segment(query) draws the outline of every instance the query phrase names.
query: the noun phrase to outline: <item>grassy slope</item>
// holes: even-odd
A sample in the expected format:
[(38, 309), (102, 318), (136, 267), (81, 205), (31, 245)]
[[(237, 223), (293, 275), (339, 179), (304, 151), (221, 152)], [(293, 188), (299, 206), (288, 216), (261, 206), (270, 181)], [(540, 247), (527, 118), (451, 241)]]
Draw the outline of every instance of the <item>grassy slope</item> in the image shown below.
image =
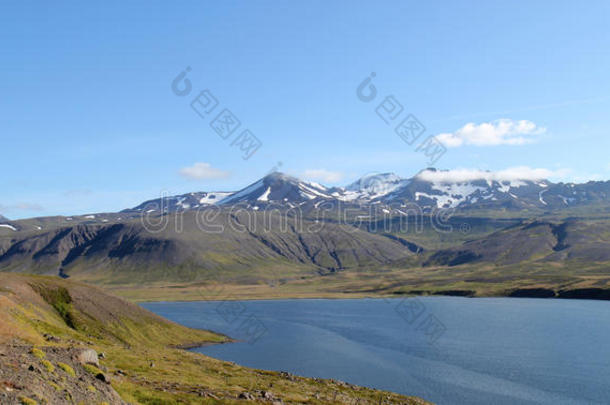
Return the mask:
[[(185, 215), (183, 233), (177, 234), (171, 228), (159, 236), (142, 234), (138, 227), (118, 230), (119, 238), (101, 239), (100, 244), (126, 241), (125, 247), (138, 240), (136, 252), (118, 251), (124, 258), (107, 259), (102, 248), (89, 250), (86, 256), (79, 257), (67, 267), (72, 279), (100, 285), (119, 295), (136, 301), (165, 300), (230, 299), (251, 299), (376, 296), (403, 293), (423, 294), (462, 290), (478, 296), (503, 296), (524, 288), (546, 288), (555, 291), (582, 288), (598, 288), (610, 291), (610, 263), (607, 252), (610, 244), (610, 221), (605, 207), (576, 208), (547, 214), (537, 211), (537, 221), (559, 224), (570, 218), (562, 243), (567, 248), (554, 251), (559, 241), (549, 227), (521, 230), (530, 220), (523, 218), (524, 212), (492, 212), (482, 211), (462, 212), (450, 218), (452, 232), (440, 232), (426, 220), (420, 231), (415, 223), (406, 224), (406, 230), (401, 230), (399, 224), (391, 221), (387, 229), (378, 224), (362, 223), (358, 232), (345, 232), (346, 227), (331, 226), (318, 240), (318, 235), (304, 235), (301, 243), (295, 233), (265, 232), (259, 223), (257, 236), (264, 238), (273, 249), (248, 234), (203, 235), (194, 228), (194, 219)], [(466, 249), (481, 255), (483, 259), (456, 266), (446, 266), (441, 262), (429, 259), (437, 252), (459, 252)], [(345, 268), (336, 271), (313, 264), (306, 252), (322, 251), (325, 255), (316, 257), (320, 264), (332, 267), (334, 260), (326, 253), (336, 251)], [(200, 258), (180, 264), (166, 263), (159, 258), (185, 257), (182, 249), (196, 251)], [(425, 249), (424, 254), (414, 255), (404, 246), (384, 235), (412, 242)], [(223, 283), (222, 294), (211, 295), (204, 287), (210, 283)], [(55, 257), (55, 249), (44, 248), (40, 258)], [(144, 237), (154, 236), (155, 244)], [(377, 256), (385, 260), (365, 260)], [(139, 238), (129, 239), (133, 231)], [(57, 271), (56, 260), (50, 269)], [(8, 243), (6, 238), (0, 238), (0, 243)], [(17, 262), (27, 267), (27, 262)], [(167, 245), (163, 241), (174, 241)]]
[[(206, 331), (189, 329), (165, 320), (133, 304), (105, 293), (97, 288), (52, 277), (0, 274), (0, 344), (28, 344), (47, 349), (50, 345), (59, 348), (78, 346), (90, 347), (107, 355), (101, 363), (113, 375), (112, 385), (127, 402), (149, 404), (240, 403), (239, 394), (246, 392), (254, 393), (258, 390), (270, 391), (287, 403), (381, 403), (424, 404), (422, 400), (368, 389), (330, 380), (309, 379), (273, 372), (250, 369), (169, 346), (197, 343), (215, 343), (228, 341), (226, 337)], [(46, 342), (44, 333), (59, 337), (59, 341)], [(258, 397), (257, 402), (269, 402)], [(119, 369), (127, 375), (116, 374)]]
[(124, 286), (113, 289), (113, 293), (135, 301), (167, 301), (255, 299), (308, 298), (343, 298), (386, 297), (401, 294), (420, 295), (437, 294), (448, 295), (463, 294), (482, 297), (497, 296), (508, 296), (520, 289), (545, 288), (557, 292), (590, 288), (610, 291), (609, 267), (606, 263), (580, 265), (576, 263), (563, 264), (533, 263), (504, 266), (489, 264), (467, 265), (452, 267), (410, 267), (406, 264), (402, 267), (379, 269), (375, 273), (365, 272), (342, 272), (322, 277), (313, 277), (309, 279), (293, 280), (277, 285), (257, 283), (252, 285), (220, 284), (212, 288), (201, 283), (160, 285), (144, 288), (133, 286)]
[[(572, 298), (576, 292), (580, 298), (610, 298), (610, 221), (602, 218), (566, 221), (561, 218), (546, 218), (540, 220), (523, 222), (489, 233), (490, 227), (484, 222), (472, 228), (473, 232), (461, 237), (465, 239), (474, 233), (477, 237), (444, 250), (426, 251), (392, 263), (371, 268), (353, 269), (322, 275), (314, 275), (274, 280), (256, 280), (250, 283), (226, 283), (221, 287), (210, 289), (206, 282), (190, 283), (160, 283), (145, 289), (135, 286), (124, 285), (116, 288), (116, 293), (134, 300), (194, 300), (238, 297), (244, 299), (303, 298), (321, 297), (350, 298), (374, 296), (391, 296), (397, 294), (458, 294), (478, 296), (505, 296), (515, 294), (516, 290), (547, 289), (546, 294)], [(431, 243), (429, 231), (414, 235), (395, 234), (413, 240), (413, 236), (420, 238), (421, 245), (427, 248)], [(453, 259), (466, 258), (462, 264), (454, 265)], [(220, 290), (220, 296), (209, 293)], [(284, 274), (280, 267), (275, 273)]]

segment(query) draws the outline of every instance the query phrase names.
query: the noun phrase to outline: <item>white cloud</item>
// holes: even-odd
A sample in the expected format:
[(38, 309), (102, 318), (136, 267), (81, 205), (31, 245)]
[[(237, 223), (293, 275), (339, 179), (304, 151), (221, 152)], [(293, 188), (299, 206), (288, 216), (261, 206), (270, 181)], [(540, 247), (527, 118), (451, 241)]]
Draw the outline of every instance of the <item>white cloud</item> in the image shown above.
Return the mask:
[(310, 180), (316, 180), (324, 182), (333, 183), (340, 181), (343, 177), (343, 173), (339, 172), (330, 171), (325, 169), (309, 169), (304, 171), (303, 176), (304, 177)]
[(192, 179), (220, 179), (229, 177), (229, 172), (218, 169), (212, 167), (209, 163), (197, 162), (191, 166), (180, 169), (180, 175), (187, 178)]
[(533, 122), (526, 120), (515, 121), (510, 119), (501, 119), (493, 121), (479, 124), (469, 123), (452, 133), (441, 133), (435, 137), (447, 147), (458, 147), (464, 145), (488, 146), (501, 145), (521, 145), (533, 142), (536, 136), (545, 132), (546, 128), (538, 126)]
[(487, 171), (475, 169), (459, 169), (440, 171), (424, 170), (417, 175), (417, 179), (433, 182), (444, 182), (449, 183), (475, 181), (477, 180), (494, 181), (504, 181), (527, 180), (533, 181), (565, 176), (568, 171), (564, 169), (554, 171), (542, 168), (532, 168), (525, 166), (520, 166), (497, 171)]

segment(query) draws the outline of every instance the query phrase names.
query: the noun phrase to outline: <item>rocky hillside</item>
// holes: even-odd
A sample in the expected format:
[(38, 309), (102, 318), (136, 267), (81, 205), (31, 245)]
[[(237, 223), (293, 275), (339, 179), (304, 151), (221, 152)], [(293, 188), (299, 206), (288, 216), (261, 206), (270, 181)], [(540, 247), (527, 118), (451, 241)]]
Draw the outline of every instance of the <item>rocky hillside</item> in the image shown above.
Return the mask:
[(400, 404), (426, 404), (423, 400), (355, 386), (339, 381), (303, 378), (286, 373), (253, 370), (176, 348), (182, 346), (227, 342), (229, 338), (206, 331), (194, 330), (172, 323), (122, 299), (107, 294), (97, 288), (52, 277), (0, 274), (0, 404), (124, 404), (156, 404), (249, 403), (272, 404), (327, 403)]
[[(29, 405), (41, 403), (60, 404), (82, 403), (87, 404), (127, 404), (110, 384), (109, 378), (99, 366), (98, 353), (89, 349), (49, 347), (39, 348), (29, 345), (12, 344), (10, 345), (0, 345), (0, 403), (5, 404), (25, 404)], [(94, 353), (90, 363), (78, 360), (86, 353)]]

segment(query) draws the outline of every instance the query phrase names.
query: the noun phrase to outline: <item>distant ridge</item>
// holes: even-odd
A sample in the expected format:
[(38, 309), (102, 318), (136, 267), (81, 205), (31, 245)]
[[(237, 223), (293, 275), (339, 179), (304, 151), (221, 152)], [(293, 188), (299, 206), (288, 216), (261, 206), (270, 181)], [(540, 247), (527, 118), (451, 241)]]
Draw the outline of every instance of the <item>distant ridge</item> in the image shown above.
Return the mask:
[(450, 171), (427, 168), (410, 178), (403, 178), (393, 173), (382, 173), (368, 174), (344, 187), (329, 187), (313, 182), (308, 182), (280, 172), (270, 174), (237, 191), (231, 192), (196, 192), (151, 200), (124, 211), (130, 213), (171, 212), (197, 209), (211, 205), (227, 206), (238, 205), (257, 210), (272, 207), (293, 208), (308, 203), (325, 201), (358, 204), (384, 204), (398, 206), (406, 204), (414, 204), (426, 209), (496, 209), (517, 211), (527, 209), (553, 210), (598, 203), (608, 203), (610, 199), (610, 181), (592, 181), (585, 183), (554, 183), (546, 179), (506, 178), (498, 177), (492, 172), (480, 171), (461, 179)]

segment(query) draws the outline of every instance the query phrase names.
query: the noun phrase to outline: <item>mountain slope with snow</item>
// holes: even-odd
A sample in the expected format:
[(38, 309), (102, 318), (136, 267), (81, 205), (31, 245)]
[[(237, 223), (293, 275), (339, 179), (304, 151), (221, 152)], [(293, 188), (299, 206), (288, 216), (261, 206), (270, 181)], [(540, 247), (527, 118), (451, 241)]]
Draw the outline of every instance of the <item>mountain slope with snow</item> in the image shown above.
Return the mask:
[(439, 171), (435, 169), (427, 169), (422, 171), (392, 192), (382, 197), (381, 201), (387, 204), (400, 203), (413, 203), (424, 208), (496, 209), (504, 210), (539, 209), (558, 209), (597, 202), (608, 203), (610, 194), (610, 182), (590, 182), (585, 184), (561, 183), (553, 183), (543, 179), (522, 179), (516, 178), (494, 179), (491, 172), (483, 172), (479, 178), (474, 177), (463, 181), (453, 178), (448, 171)]
[(239, 204), (248, 207), (256, 209), (263, 207), (281, 205), (289, 207), (294, 207), (319, 198), (326, 199), (333, 199), (329, 189), (319, 184), (302, 181), (294, 177), (281, 173), (275, 172), (236, 192), (223, 200), (219, 205), (235, 205)]
[(379, 199), (409, 184), (410, 180), (404, 179), (393, 173), (382, 173), (380, 174), (369, 174), (362, 177), (356, 181), (350, 184), (343, 189), (333, 194), (337, 199), (344, 201), (355, 201), (359, 200), (370, 201)]
[(610, 202), (610, 181), (589, 182), (584, 184), (564, 183), (553, 183), (545, 179), (503, 178), (492, 172), (478, 172), (465, 178), (459, 178), (451, 171), (443, 171), (430, 168), (421, 171), (411, 178), (403, 178), (393, 173), (368, 174), (344, 187), (328, 187), (316, 183), (303, 181), (292, 176), (277, 172), (268, 175), (236, 192), (197, 192), (151, 200), (123, 212), (135, 214), (163, 213), (205, 208), (211, 205), (226, 207), (233, 205), (255, 210), (271, 207), (276, 208), (317, 207), (324, 201), (342, 204), (358, 205), (362, 207), (372, 204), (386, 205), (388, 208), (415, 205), (425, 210), (448, 209), (472, 210), (477, 209), (502, 210), (554, 210), (599, 203), (606, 204)]
[(186, 194), (174, 196), (165, 196), (155, 199), (146, 201), (136, 207), (124, 210), (121, 212), (131, 213), (135, 212), (148, 213), (158, 213), (184, 211), (217, 204), (227, 197), (234, 193), (230, 192), (192, 192)]

